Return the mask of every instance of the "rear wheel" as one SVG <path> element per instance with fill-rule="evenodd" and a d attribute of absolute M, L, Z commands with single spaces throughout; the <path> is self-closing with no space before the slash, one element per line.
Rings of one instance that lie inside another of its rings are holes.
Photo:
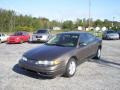
<path fill-rule="evenodd" d="M 24 43 L 23 42 L 23 40 L 20 40 L 20 44 Z"/>
<path fill-rule="evenodd" d="M 97 59 L 100 59 L 101 55 L 101 51 L 100 47 L 97 51 L 96 56 L 93 58 Z"/>
<path fill-rule="evenodd" d="M 74 76 L 74 73 L 75 75 L 77 65 L 76 64 L 76 60 L 73 58 L 71 58 L 68 62 L 66 68 L 66 70 L 64 76 L 66 77 L 70 77 Z"/>

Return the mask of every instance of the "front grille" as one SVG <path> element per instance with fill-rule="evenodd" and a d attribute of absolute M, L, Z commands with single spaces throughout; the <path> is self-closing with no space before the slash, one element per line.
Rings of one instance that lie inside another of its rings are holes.
<path fill-rule="evenodd" d="M 36 38 L 42 38 L 42 36 L 36 36 Z"/>

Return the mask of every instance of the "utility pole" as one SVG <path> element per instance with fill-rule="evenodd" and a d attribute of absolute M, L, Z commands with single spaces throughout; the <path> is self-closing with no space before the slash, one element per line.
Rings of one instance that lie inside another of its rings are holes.
<path fill-rule="evenodd" d="M 91 16 L 91 0 L 89 0 L 89 31 L 91 26 L 91 20 L 90 22 Z"/>
<path fill-rule="evenodd" d="M 114 26 L 114 21 L 115 17 L 113 17 L 112 25 L 112 29 Z"/>

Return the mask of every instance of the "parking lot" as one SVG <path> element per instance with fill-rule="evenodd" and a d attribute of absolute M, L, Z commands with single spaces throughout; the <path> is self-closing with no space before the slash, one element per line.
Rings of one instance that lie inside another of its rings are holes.
<path fill-rule="evenodd" d="M 96 60 L 91 60 L 81 64 L 77 69 L 77 71 L 74 77 L 70 78 L 61 77 L 57 77 L 53 79 L 51 79 L 43 78 L 35 73 L 31 72 L 21 69 L 17 66 L 18 61 L 22 55 L 25 51 L 37 46 L 41 45 L 39 44 L 31 44 L 27 43 L 21 44 L 6 44 L 4 43 L 0 44 L 0 90 L 120 90 L 120 40 L 114 40 L 116 41 L 111 40 L 109 41 L 103 41 L 103 45 L 102 54 L 101 60 L 95 61 Z"/>

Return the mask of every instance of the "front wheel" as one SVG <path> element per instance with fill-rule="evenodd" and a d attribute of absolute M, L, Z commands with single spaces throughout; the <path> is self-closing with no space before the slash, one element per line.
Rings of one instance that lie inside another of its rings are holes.
<path fill-rule="evenodd" d="M 64 76 L 66 77 L 70 77 L 74 76 L 74 73 L 75 75 L 77 65 L 76 64 L 76 60 L 73 58 L 71 58 L 68 62 L 66 68 L 66 70 Z"/>

